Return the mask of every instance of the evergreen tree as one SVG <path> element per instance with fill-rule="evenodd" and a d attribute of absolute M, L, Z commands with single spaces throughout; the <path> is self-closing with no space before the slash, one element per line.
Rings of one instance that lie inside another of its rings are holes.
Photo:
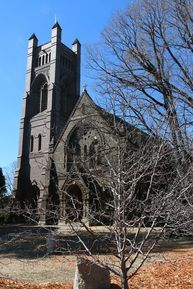
<path fill-rule="evenodd" d="M 0 197 L 2 197 L 6 192 L 6 187 L 5 176 L 3 174 L 2 168 L 0 168 Z"/>
<path fill-rule="evenodd" d="M 1 224 L 5 223 L 9 215 L 9 211 L 6 208 L 8 204 L 8 200 L 6 196 L 6 191 L 7 193 L 6 187 L 6 183 L 5 176 L 4 176 L 2 168 L 0 168 L 0 224 Z"/>

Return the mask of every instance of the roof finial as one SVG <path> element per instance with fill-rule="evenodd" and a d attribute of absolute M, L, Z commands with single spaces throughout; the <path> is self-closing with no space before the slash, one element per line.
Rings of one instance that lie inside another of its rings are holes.
<path fill-rule="evenodd" d="M 57 21 L 57 17 L 55 12 L 55 22 L 54 22 L 56 25 Z"/>
<path fill-rule="evenodd" d="M 82 87 L 83 87 L 83 92 L 86 92 L 87 90 L 87 88 L 86 90 L 87 86 L 85 82 Z"/>

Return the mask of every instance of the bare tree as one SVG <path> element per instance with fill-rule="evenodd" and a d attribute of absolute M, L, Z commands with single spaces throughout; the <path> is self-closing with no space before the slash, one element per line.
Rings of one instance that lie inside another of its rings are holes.
<path fill-rule="evenodd" d="M 129 6 L 126 11 L 120 12 L 114 17 L 107 28 L 103 31 L 103 45 L 94 50 L 90 50 L 90 66 L 97 74 L 98 83 L 99 90 L 117 104 L 117 113 L 122 105 L 125 109 L 125 114 L 131 122 L 141 127 L 153 135 L 158 133 L 166 137 L 176 149 L 177 157 L 183 157 L 190 146 L 190 140 L 192 128 L 192 89 L 193 85 L 192 70 L 192 46 L 193 6 L 192 1 L 187 0 L 183 1 L 177 0 L 173 1 L 161 0 L 154 1 L 150 0 L 146 1 L 140 0 Z"/>

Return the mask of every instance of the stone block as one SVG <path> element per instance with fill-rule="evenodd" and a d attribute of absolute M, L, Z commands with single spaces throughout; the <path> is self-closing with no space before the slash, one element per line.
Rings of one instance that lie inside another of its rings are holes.
<path fill-rule="evenodd" d="M 77 265 L 75 274 L 74 283 L 73 289 L 109 289 L 110 287 L 110 275 L 109 270 L 102 267 L 96 264 L 89 260 L 82 258 L 78 257 L 77 260 Z"/>
<path fill-rule="evenodd" d="M 47 252 L 48 254 L 52 254 L 54 252 L 55 248 L 55 239 L 53 235 L 51 234 L 53 233 L 49 233 L 48 235 L 47 242 Z"/>

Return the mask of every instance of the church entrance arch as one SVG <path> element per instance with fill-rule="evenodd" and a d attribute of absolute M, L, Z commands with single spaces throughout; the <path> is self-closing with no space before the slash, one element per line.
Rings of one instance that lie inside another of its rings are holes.
<path fill-rule="evenodd" d="M 67 189 L 66 196 L 65 206 L 66 216 L 69 221 L 77 222 L 81 220 L 83 217 L 83 199 L 82 192 L 80 188 L 77 184 L 73 184 Z"/>

